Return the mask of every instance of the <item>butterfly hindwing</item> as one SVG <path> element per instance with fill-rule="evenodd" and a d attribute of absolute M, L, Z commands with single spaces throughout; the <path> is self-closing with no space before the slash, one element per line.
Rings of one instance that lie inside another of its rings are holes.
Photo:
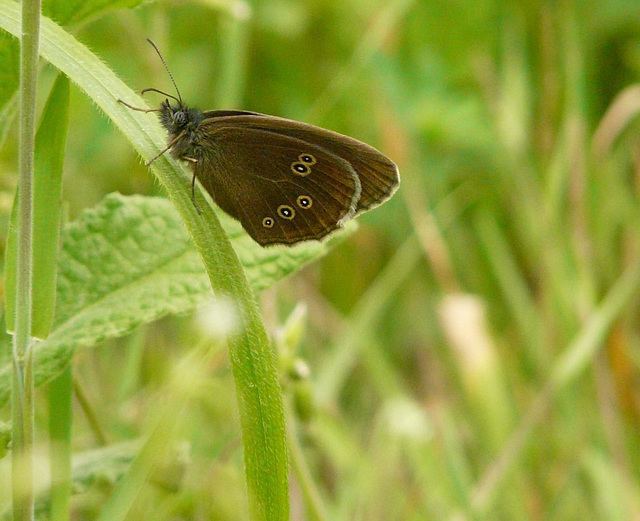
<path fill-rule="evenodd" d="M 256 128 L 233 125 L 227 126 L 224 120 L 236 118 L 206 119 L 198 129 L 208 145 L 195 165 L 195 174 L 202 185 L 223 210 L 240 221 L 247 232 L 261 245 L 288 244 L 310 239 L 320 239 L 338 228 L 355 213 L 361 191 L 360 182 L 350 163 L 321 147 L 296 138 Z"/>

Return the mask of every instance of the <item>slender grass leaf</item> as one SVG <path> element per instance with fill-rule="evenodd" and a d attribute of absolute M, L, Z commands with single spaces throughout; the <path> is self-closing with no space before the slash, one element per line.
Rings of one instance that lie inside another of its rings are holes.
<path fill-rule="evenodd" d="M 59 246 L 62 174 L 68 122 L 69 92 L 69 80 L 61 74 L 56 81 L 49 96 L 36 137 L 34 164 L 35 173 L 33 190 L 34 204 L 33 229 L 33 242 L 35 246 L 33 254 L 33 314 L 31 332 L 32 336 L 42 339 L 46 337 L 50 331 L 54 315 L 58 244 Z M 7 247 L 7 261 L 5 275 L 5 297 L 7 330 L 11 332 L 14 328 L 17 230 L 14 224 L 17 216 L 18 194 L 14 206 Z"/>
<path fill-rule="evenodd" d="M 73 419 L 72 406 L 73 390 L 72 375 L 72 367 L 69 363 L 61 374 L 51 382 L 48 389 L 49 401 L 50 469 L 51 484 L 50 501 L 50 521 L 67 521 L 70 516 L 70 505 L 69 501 L 72 485 L 72 475 L 71 464 L 72 454 L 71 443 Z"/>
<path fill-rule="evenodd" d="M 17 91 L 19 82 L 19 48 L 17 40 L 7 33 L 1 32 L 0 35 L 0 111 L 4 114 L 16 112 L 16 108 L 11 108 L 10 105 L 15 105 L 17 108 L 17 98 L 14 96 Z M 2 125 L 8 125 L 10 121 L 3 119 Z M 6 133 L 3 128 L 3 135 Z"/>

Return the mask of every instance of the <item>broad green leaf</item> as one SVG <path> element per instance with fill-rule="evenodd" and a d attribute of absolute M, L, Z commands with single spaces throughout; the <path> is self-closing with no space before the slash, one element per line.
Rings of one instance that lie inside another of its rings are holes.
<path fill-rule="evenodd" d="M 65 75 L 60 75 L 56 81 L 49 96 L 36 137 L 34 168 L 33 202 L 34 206 L 33 227 L 33 242 L 36 247 L 33 254 L 33 304 L 32 335 L 37 338 L 45 339 L 50 330 L 53 321 L 55 302 L 55 287 L 60 229 L 61 183 L 68 122 L 69 82 Z M 11 332 L 14 326 L 16 270 L 16 250 L 17 230 L 13 223 L 9 231 L 7 247 L 7 261 L 5 271 L 5 297 L 7 330 Z M 15 222 L 18 197 L 16 197 L 11 222 Z"/>
<path fill-rule="evenodd" d="M 103 340 L 129 333 L 139 325 L 171 313 L 186 313 L 212 298 L 211 286 L 201 260 L 174 206 L 166 198 L 111 194 L 95 207 L 84 212 L 80 218 L 65 227 L 59 261 L 55 320 L 50 336 L 35 348 L 35 384 L 40 385 L 57 376 L 78 349 L 90 347 Z M 258 248 L 235 220 L 222 216 L 253 290 L 265 289 L 283 277 L 324 254 L 328 247 L 323 243 L 311 243 L 290 247 Z M 0 370 L 0 406 L 10 397 L 11 365 L 8 360 Z"/>

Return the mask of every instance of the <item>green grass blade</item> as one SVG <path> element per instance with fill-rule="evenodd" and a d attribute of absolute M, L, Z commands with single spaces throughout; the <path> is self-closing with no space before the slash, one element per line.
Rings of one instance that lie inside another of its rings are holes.
<path fill-rule="evenodd" d="M 31 327 L 32 336 L 43 339 L 49 334 L 54 317 L 57 262 L 59 237 L 60 233 L 61 186 L 68 119 L 69 93 L 69 83 L 67 77 L 60 75 L 56 81 L 49 96 L 36 137 L 35 161 L 33 242 L 37 246 L 33 253 L 33 304 L 34 314 Z M 6 287 L 5 299 L 7 331 L 12 332 L 14 328 L 15 308 L 16 244 L 16 227 L 11 225 L 7 244 Z M 15 222 L 18 194 L 11 222 Z"/>
<path fill-rule="evenodd" d="M 591 363 L 593 358 L 602 346 L 612 326 L 638 291 L 640 287 L 640 263 L 636 262 L 628 267 L 610 289 L 602 302 L 576 337 L 567 347 L 554 365 L 550 378 L 550 382 L 554 389 L 558 389 L 574 380 Z"/>

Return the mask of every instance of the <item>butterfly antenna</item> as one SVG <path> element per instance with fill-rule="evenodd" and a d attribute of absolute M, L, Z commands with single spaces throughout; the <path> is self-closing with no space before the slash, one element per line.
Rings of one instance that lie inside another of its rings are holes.
<path fill-rule="evenodd" d="M 171 80 L 178 95 L 178 100 L 181 105 L 182 103 L 182 98 L 174 78 L 168 66 L 156 44 L 149 38 L 147 40 L 152 46 L 155 50 L 162 62 Z"/>
<path fill-rule="evenodd" d="M 144 88 L 139 94 L 143 95 L 147 92 L 155 92 L 163 95 L 169 98 L 171 98 L 180 103 L 182 101 L 175 96 L 155 88 Z"/>

